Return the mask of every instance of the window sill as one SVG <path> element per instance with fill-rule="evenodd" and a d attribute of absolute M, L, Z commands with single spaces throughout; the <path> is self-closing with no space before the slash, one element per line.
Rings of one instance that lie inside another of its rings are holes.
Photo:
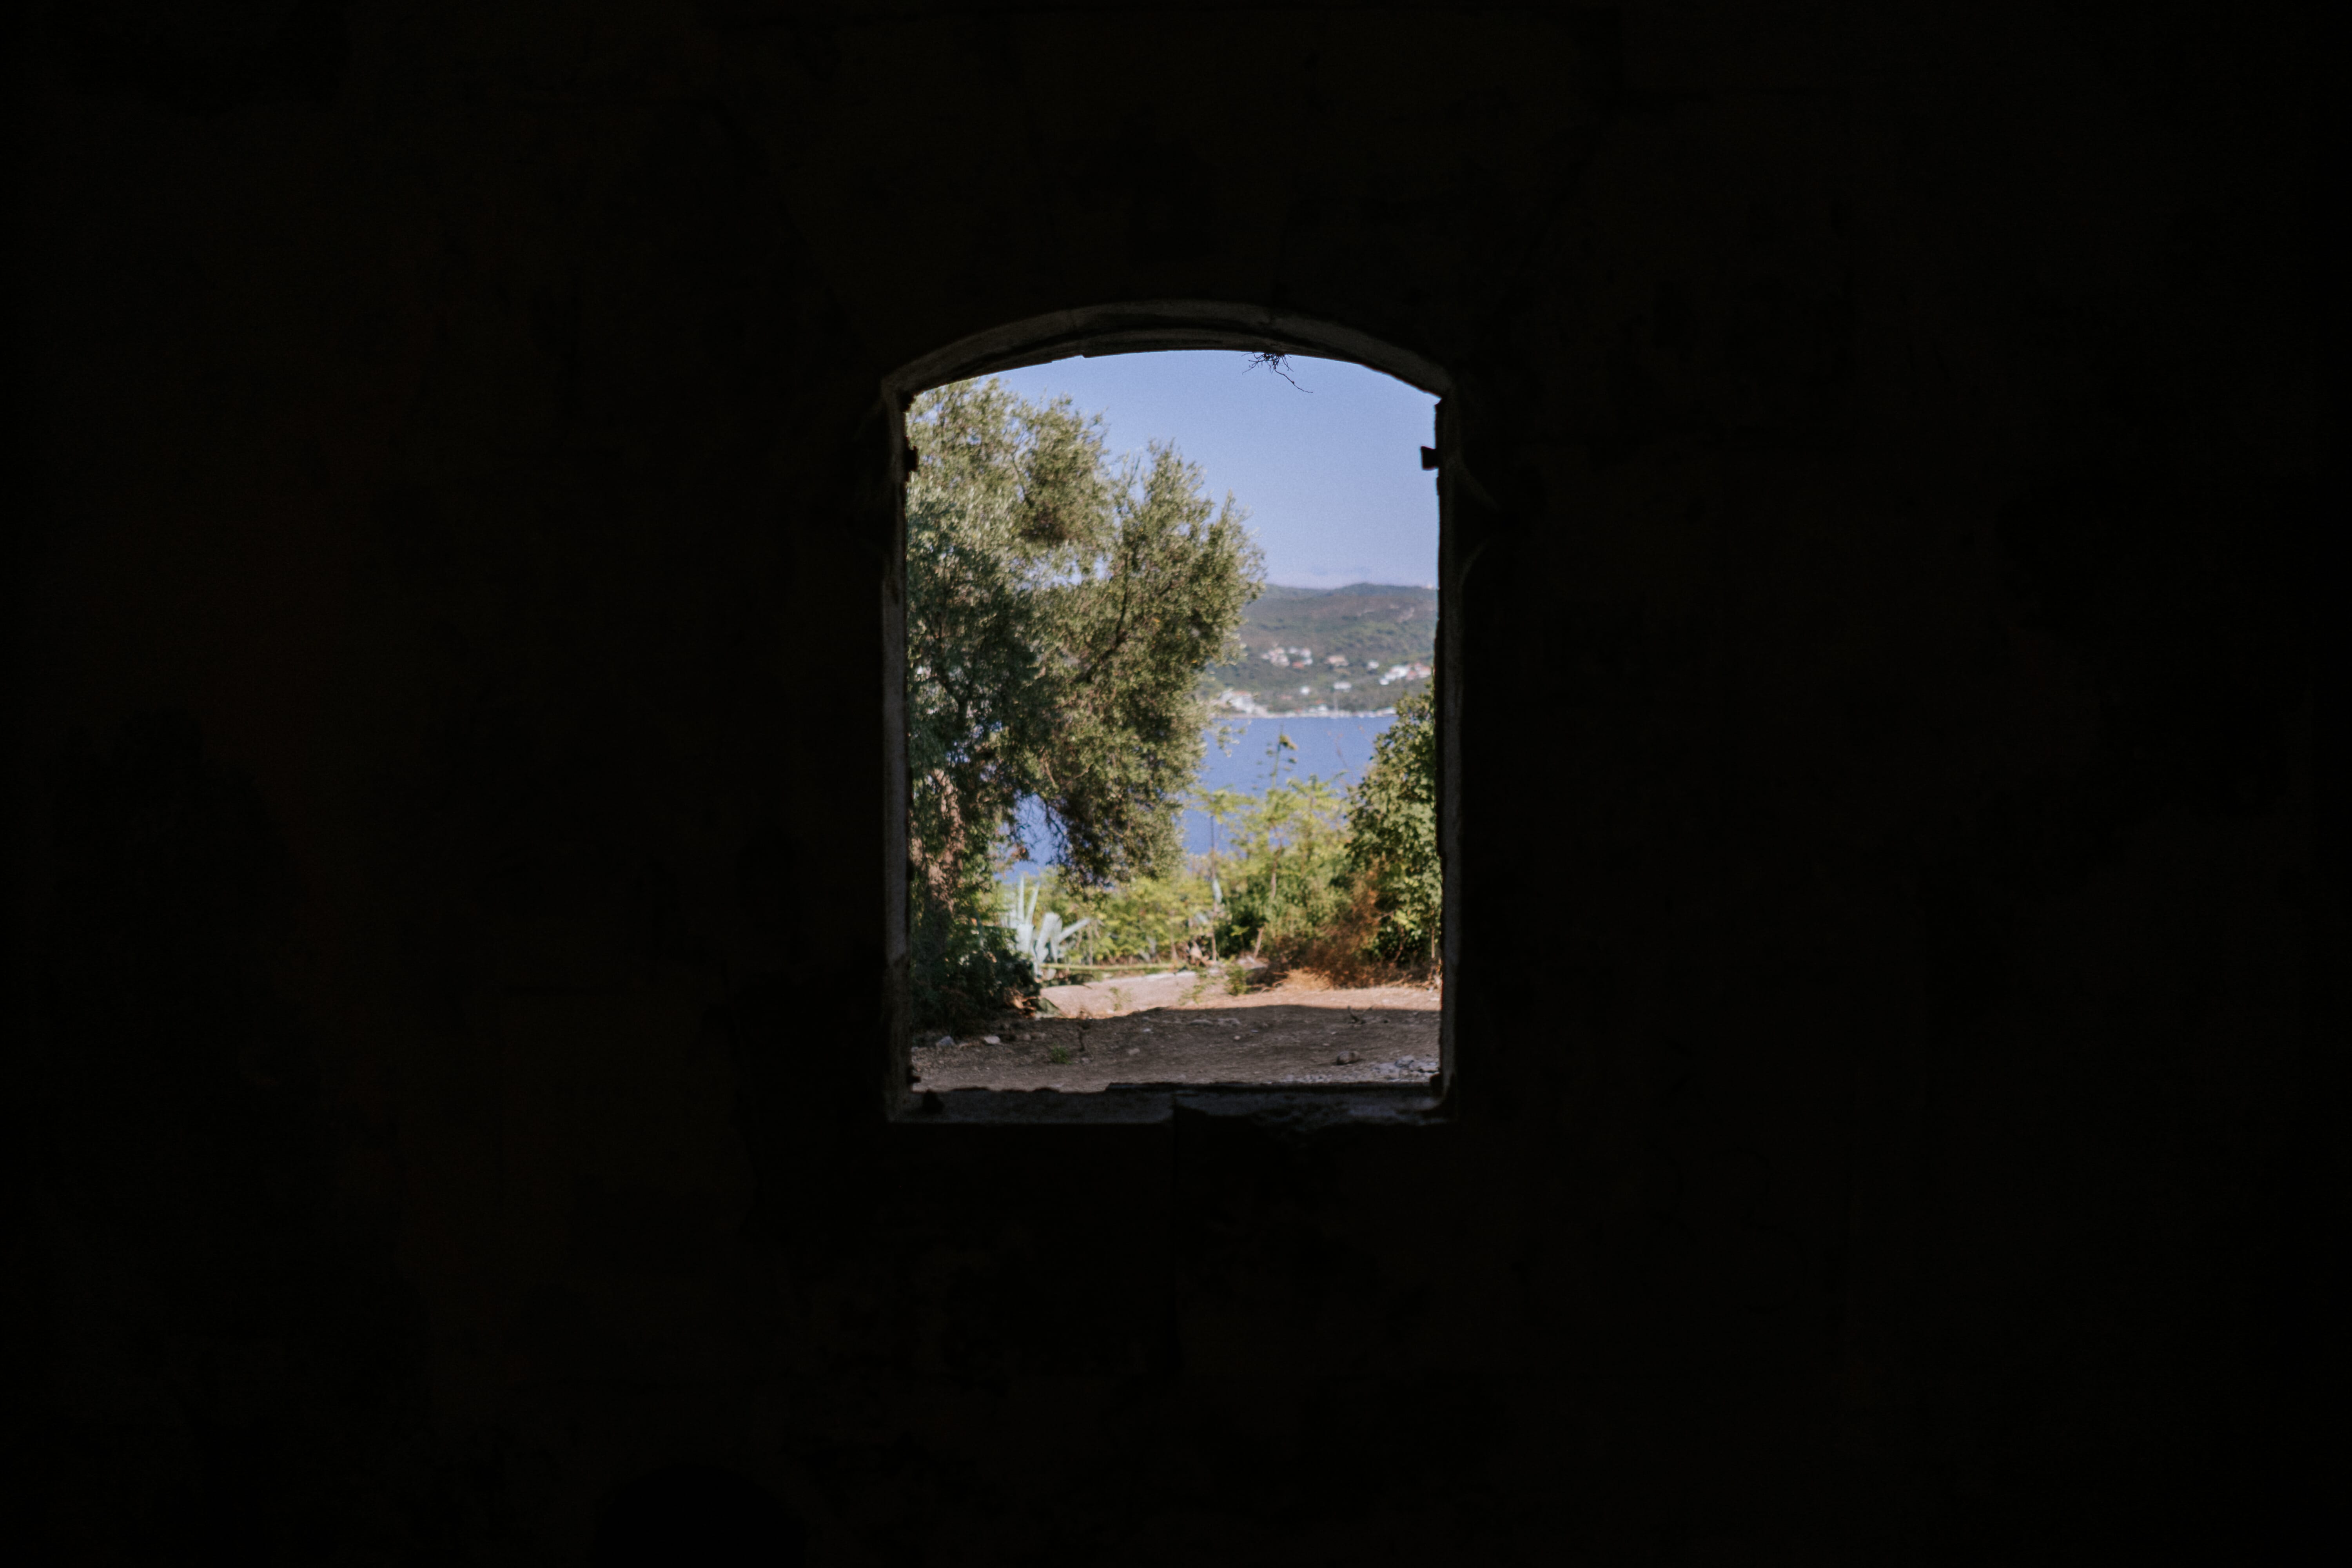
<path fill-rule="evenodd" d="M 1088 1092 L 970 1089 L 906 1093 L 891 1121 L 914 1125 L 1031 1124 L 1154 1125 L 1171 1121 L 1178 1111 L 1286 1123 L 1301 1131 L 1330 1125 L 1432 1125 L 1451 1120 L 1449 1100 L 1428 1085 L 1290 1085 L 1237 1084 L 1119 1084 Z"/>

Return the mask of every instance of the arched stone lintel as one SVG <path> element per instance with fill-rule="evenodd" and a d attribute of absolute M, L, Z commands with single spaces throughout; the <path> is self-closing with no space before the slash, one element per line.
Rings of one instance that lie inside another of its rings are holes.
<path fill-rule="evenodd" d="M 1277 353 L 1349 361 L 1381 372 L 1440 397 L 1453 391 L 1453 379 L 1442 365 L 1350 327 L 1254 306 L 1215 301 L 1172 300 L 1102 305 L 1047 313 L 982 331 L 922 355 L 884 377 L 884 387 L 897 407 L 930 387 L 974 376 L 1076 356 L 1205 349 Z"/>

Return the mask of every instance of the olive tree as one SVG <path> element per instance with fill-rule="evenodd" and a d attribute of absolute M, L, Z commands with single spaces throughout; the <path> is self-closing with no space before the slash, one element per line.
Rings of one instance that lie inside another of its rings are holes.
<path fill-rule="evenodd" d="M 907 699 L 911 796 L 909 833 L 918 931 L 917 967 L 940 960 L 971 968 L 970 944 L 984 929 L 988 892 L 999 867 L 1046 847 L 1025 842 L 1018 807 L 1035 800 L 1065 876 L 1084 886 L 1171 872 L 1181 859 L 1180 812 L 1202 755 L 1208 714 L 1202 672 L 1233 657 L 1242 612 L 1262 588 L 1261 557 L 1231 496 L 1219 505 L 1202 493 L 1200 470 L 1167 444 L 1119 460 L 1107 454 L 1101 416 L 1082 416 L 1066 398 L 1032 403 L 992 378 L 924 393 L 908 411 L 908 441 L 919 458 L 908 492 Z"/>

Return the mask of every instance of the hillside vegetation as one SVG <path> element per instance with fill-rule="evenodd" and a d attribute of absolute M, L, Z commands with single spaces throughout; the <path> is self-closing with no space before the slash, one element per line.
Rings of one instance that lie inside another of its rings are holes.
<path fill-rule="evenodd" d="M 1433 659 L 1438 594 L 1432 588 L 1360 584 L 1329 590 L 1270 586 L 1246 607 L 1237 635 L 1245 657 L 1211 668 L 1208 679 L 1218 691 L 1241 691 L 1269 712 L 1290 712 L 1315 707 L 1360 711 L 1390 709 L 1402 696 L 1428 689 L 1425 674 L 1381 681 L 1397 666 L 1425 671 Z"/>

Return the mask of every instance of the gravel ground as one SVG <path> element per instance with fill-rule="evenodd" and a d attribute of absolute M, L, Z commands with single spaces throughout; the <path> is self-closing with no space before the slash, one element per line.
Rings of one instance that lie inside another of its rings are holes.
<path fill-rule="evenodd" d="M 1438 1070 L 1440 993 L 1422 986 L 1392 986 L 1353 990 L 1317 989 L 1294 982 L 1280 988 L 1238 997 L 1202 995 L 1198 1000 L 1104 1018 L 1008 1017 L 981 1036 L 919 1046 L 912 1053 L 918 1088 L 929 1090 L 971 1089 L 1098 1090 L 1118 1084 L 1423 1084 Z"/>

